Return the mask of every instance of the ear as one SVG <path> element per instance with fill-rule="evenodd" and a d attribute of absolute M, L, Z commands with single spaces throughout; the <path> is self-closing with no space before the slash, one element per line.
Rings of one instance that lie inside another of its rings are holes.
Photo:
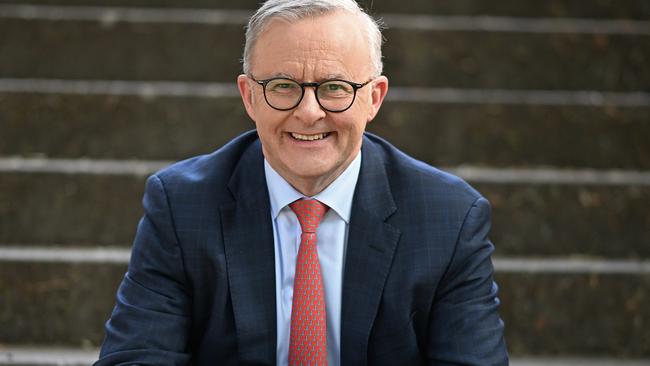
<path fill-rule="evenodd" d="M 247 113 L 251 119 L 255 122 L 256 120 L 255 114 L 255 110 L 253 106 L 253 95 L 252 86 L 249 79 L 247 75 L 241 73 L 237 78 L 237 85 L 244 105 Z"/>
<path fill-rule="evenodd" d="M 370 104 L 371 103 L 367 120 L 368 123 L 374 119 L 378 112 L 388 91 L 388 78 L 382 75 L 378 77 L 373 81 L 371 83 L 372 87 L 371 92 Z"/>

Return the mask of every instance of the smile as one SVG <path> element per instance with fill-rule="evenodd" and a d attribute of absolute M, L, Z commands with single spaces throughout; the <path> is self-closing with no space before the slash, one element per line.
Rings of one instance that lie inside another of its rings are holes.
<path fill-rule="evenodd" d="M 290 134 L 294 139 L 304 141 L 312 141 L 319 140 L 323 139 L 329 135 L 329 133 L 324 133 L 309 135 L 305 135 L 291 132 Z"/>

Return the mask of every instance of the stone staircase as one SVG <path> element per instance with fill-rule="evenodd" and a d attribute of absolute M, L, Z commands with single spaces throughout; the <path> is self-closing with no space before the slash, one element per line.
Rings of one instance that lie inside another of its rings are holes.
<path fill-rule="evenodd" d="M 493 240 L 497 247 L 495 262 L 509 349 L 516 365 L 650 365 L 650 66 L 650 2 L 643 0 L 594 0 L 588 4 L 565 0 L 374 1 L 364 4 L 386 20 L 385 73 L 392 80 L 388 100 L 369 130 L 385 137 L 411 155 L 462 175 L 493 202 Z M 103 336 L 103 326 L 114 304 L 115 290 L 126 269 L 128 252 L 141 211 L 140 202 L 146 176 L 170 162 L 216 149 L 235 135 L 253 127 L 242 107 L 233 81 L 240 70 L 244 20 L 259 1 L 157 0 L 29 0 L 29 4 L 0 0 L 0 365 L 78 365 L 91 363 Z"/>

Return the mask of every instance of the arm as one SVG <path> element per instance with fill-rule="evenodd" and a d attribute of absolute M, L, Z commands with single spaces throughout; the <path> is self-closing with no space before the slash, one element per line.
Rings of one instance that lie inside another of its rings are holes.
<path fill-rule="evenodd" d="M 454 254 L 450 264 L 438 287 L 431 312 L 429 328 L 428 353 L 430 365 L 508 365 L 508 357 L 503 335 L 504 325 L 498 314 L 499 300 L 497 296 L 498 289 L 493 280 L 493 268 L 490 257 L 494 249 L 492 244 L 487 237 L 490 227 L 490 205 L 484 198 L 478 198 L 469 210 L 459 233 Z"/>
<path fill-rule="evenodd" d="M 167 198 L 164 187 L 160 179 L 154 175 L 147 180 L 143 203 L 145 213 L 138 226 L 128 270 L 118 290 L 116 306 L 105 328 L 106 334 L 99 359 L 94 366 L 123 365 L 186 365 L 190 358 L 187 349 L 190 324 L 190 301 L 182 259 Z"/>

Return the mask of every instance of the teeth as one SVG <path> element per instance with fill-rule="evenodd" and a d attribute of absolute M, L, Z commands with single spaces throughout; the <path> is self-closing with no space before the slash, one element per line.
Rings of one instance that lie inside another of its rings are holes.
<path fill-rule="evenodd" d="M 328 136 L 328 133 L 323 133 L 311 135 L 304 135 L 296 133 L 291 133 L 291 136 L 296 139 L 306 141 L 310 141 L 319 140 L 324 138 Z"/>

